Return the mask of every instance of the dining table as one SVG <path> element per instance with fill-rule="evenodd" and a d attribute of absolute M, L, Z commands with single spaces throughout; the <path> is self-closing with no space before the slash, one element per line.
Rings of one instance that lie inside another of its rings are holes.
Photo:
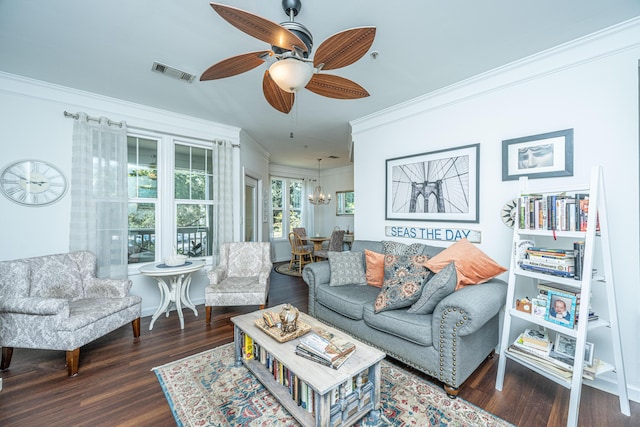
<path fill-rule="evenodd" d="M 307 237 L 306 240 L 313 242 L 314 247 L 314 251 L 322 250 L 322 246 L 323 242 L 330 240 L 330 237 L 326 237 L 316 236 L 314 237 Z"/>

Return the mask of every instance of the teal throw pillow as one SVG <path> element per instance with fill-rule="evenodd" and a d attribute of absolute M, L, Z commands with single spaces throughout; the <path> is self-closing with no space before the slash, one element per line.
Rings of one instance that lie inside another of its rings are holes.
<path fill-rule="evenodd" d="M 429 277 L 430 271 L 425 265 L 428 259 L 427 255 L 416 255 L 412 256 L 402 255 L 385 255 L 385 272 L 384 281 L 379 294 L 374 304 L 374 311 L 377 313 L 388 310 L 403 308 L 410 306 L 420 298 L 421 293 L 425 280 Z"/>
<path fill-rule="evenodd" d="M 417 314 L 431 314 L 442 299 L 454 292 L 457 282 L 457 274 L 454 262 L 451 262 L 439 272 L 430 278 L 423 287 L 420 298 L 409 308 L 408 313 Z"/>
<path fill-rule="evenodd" d="M 357 285 L 367 285 L 365 270 L 363 264 L 363 252 L 338 252 L 328 251 L 328 259 L 330 267 L 330 286 L 340 286 L 356 284 Z"/>

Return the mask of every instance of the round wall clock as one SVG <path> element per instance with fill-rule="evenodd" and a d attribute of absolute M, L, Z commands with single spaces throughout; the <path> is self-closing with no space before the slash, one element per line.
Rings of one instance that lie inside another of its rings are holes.
<path fill-rule="evenodd" d="M 67 181 L 63 173 L 56 167 L 46 162 L 38 160 L 21 160 L 5 167 L 2 171 L 0 177 L 0 190 L 5 197 L 12 201 L 21 205 L 30 206 L 42 206 L 49 205 L 58 201 L 64 196 L 67 190 Z"/>
<path fill-rule="evenodd" d="M 501 217 L 504 224 L 512 229 L 514 226 L 517 206 L 517 198 L 509 201 L 502 207 L 501 212 Z"/>

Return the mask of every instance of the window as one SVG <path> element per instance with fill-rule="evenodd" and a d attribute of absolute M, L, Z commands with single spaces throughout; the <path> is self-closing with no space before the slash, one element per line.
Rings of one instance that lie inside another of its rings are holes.
<path fill-rule="evenodd" d="M 303 201 L 305 200 L 303 194 L 304 184 L 303 180 L 287 178 L 272 178 L 271 183 L 272 207 L 272 226 L 271 239 L 287 239 L 289 233 L 293 228 L 302 226 L 304 217 Z"/>
<path fill-rule="evenodd" d="M 128 263 L 132 264 L 157 261 L 175 252 L 194 257 L 206 257 L 212 255 L 214 202 L 213 197 L 214 180 L 213 159 L 213 151 L 210 147 L 210 142 L 179 140 L 167 135 L 139 135 L 129 134 L 128 139 Z"/>
<path fill-rule="evenodd" d="M 207 256 L 212 253 L 211 247 L 213 239 L 211 238 L 213 218 L 212 219 L 213 187 L 212 150 L 180 144 L 175 144 L 175 151 L 174 188 L 176 204 L 177 233 L 176 242 L 177 252 L 194 257 Z"/>
<path fill-rule="evenodd" d="M 158 200 L 157 140 L 128 136 L 127 140 L 128 148 L 128 195 L 129 199 L 128 210 L 128 263 L 150 262 L 155 260 L 156 213 Z"/>

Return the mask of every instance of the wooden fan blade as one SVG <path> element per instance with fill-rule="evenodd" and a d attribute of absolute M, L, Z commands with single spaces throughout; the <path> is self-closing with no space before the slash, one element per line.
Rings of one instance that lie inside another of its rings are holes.
<path fill-rule="evenodd" d="M 376 31 L 376 27 L 361 27 L 343 31 L 330 37 L 320 44 L 314 56 L 314 65 L 317 69 L 323 63 L 322 70 L 329 70 L 344 67 L 353 63 L 362 57 L 368 51 L 372 44 L 375 37 Z"/>
<path fill-rule="evenodd" d="M 281 112 L 286 114 L 290 112 L 294 102 L 294 93 L 290 93 L 283 90 L 276 84 L 270 76 L 269 71 L 266 69 L 263 80 L 263 92 L 266 100 L 272 107 Z"/>
<path fill-rule="evenodd" d="M 246 11 L 233 7 L 215 3 L 210 3 L 211 7 L 225 20 L 238 29 L 249 35 L 272 45 L 288 50 L 294 50 L 294 46 L 306 53 L 307 47 L 299 37 L 279 24 Z"/>
<path fill-rule="evenodd" d="M 305 88 L 319 95 L 331 98 L 340 99 L 356 99 L 370 96 L 369 93 L 362 87 L 356 83 L 348 79 L 336 75 L 320 74 L 315 74 Z"/>
<path fill-rule="evenodd" d="M 213 65 L 203 72 L 200 78 L 200 81 L 219 79 L 228 77 L 240 74 L 250 70 L 266 62 L 262 58 L 266 55 L 270 54 L 271 51 L 259 51 L 244 54 L 225 59 Z"/>

